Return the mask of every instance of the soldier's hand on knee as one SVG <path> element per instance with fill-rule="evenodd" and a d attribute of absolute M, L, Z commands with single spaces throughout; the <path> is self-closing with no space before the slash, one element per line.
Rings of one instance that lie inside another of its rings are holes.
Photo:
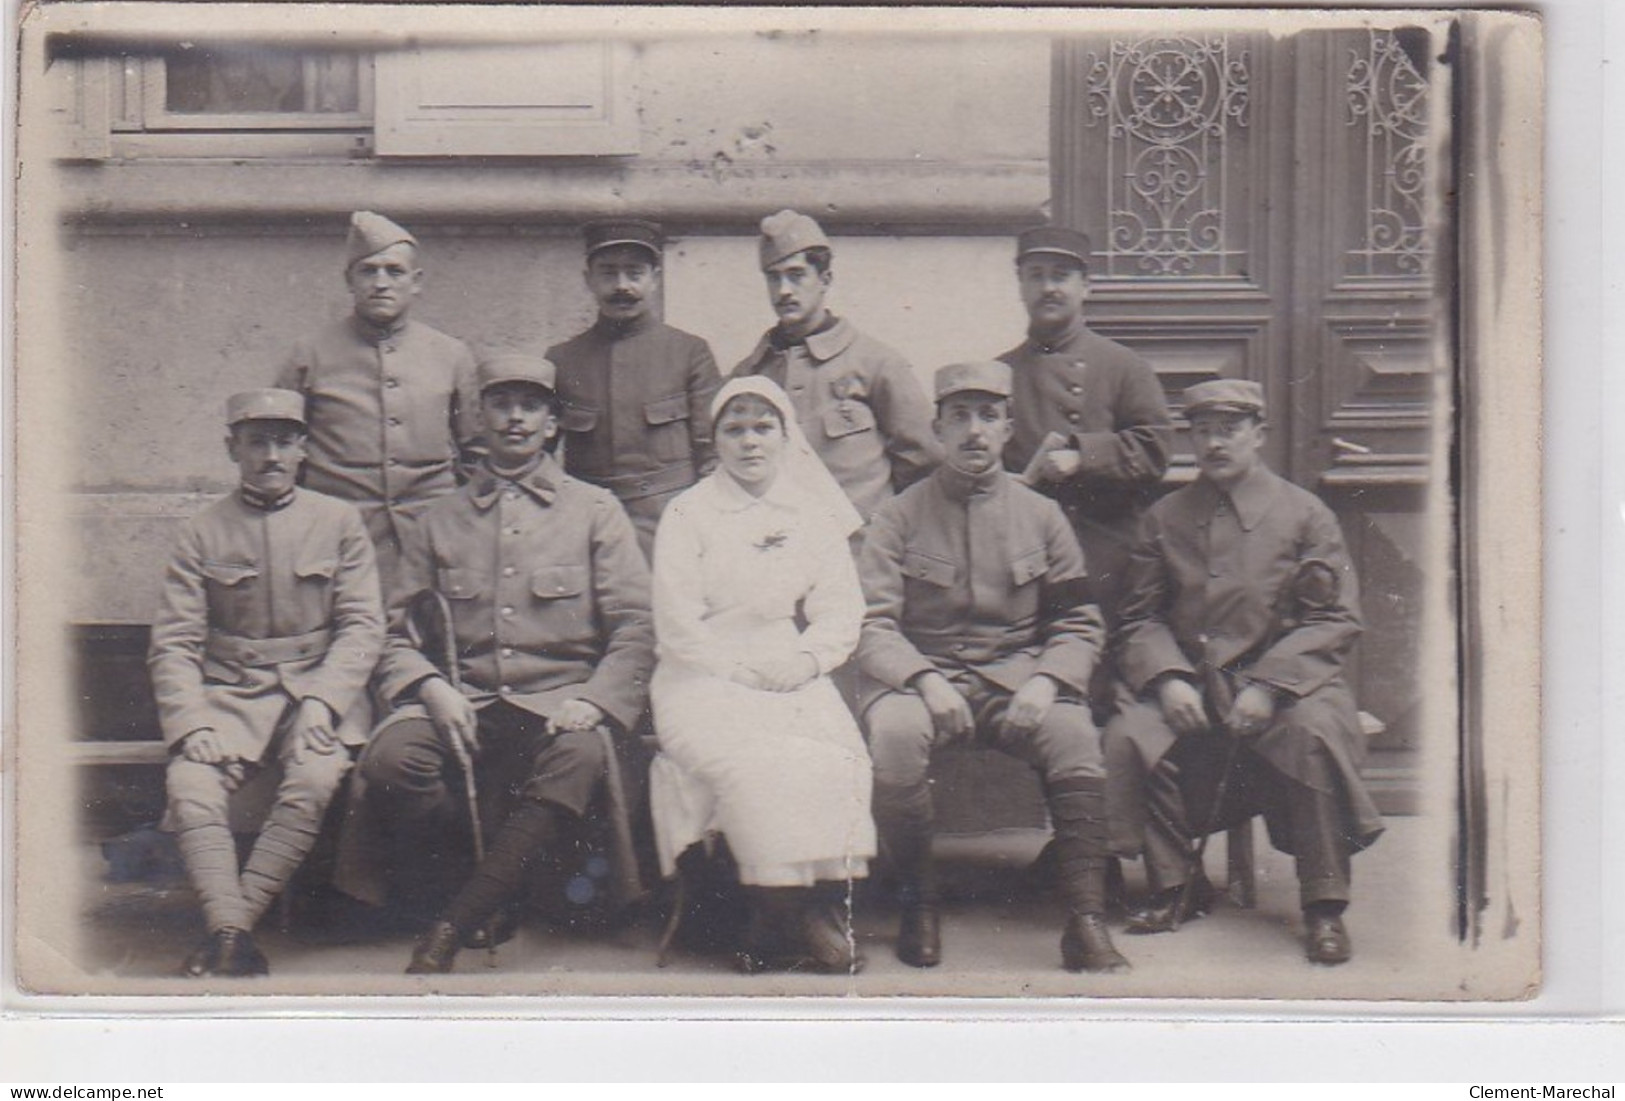
<path fill-rule="evenodd" d="M 1205 730 L 1209 725 L 1200 691 L 1193 684 L 1179 676 L 1171 676 L 1164 679 L 1158 689 L 1159 702 L 1164 718 L 1176 734 L 1183 736 L 1196 734 Z"/>
<path fill-rule="evenodd" d="M 974 725 L 974 717 L 967 701 L 945 676 L 938 672 L 933 671 L 919 675 L 913 683 L 932 718 L 933 725 L 938 735 L 947 738 L 961 738 L 970 735 Z"/>
<path fill-rule="evenodd" d="M 1272 690 L 1262 684 L 1250 683 L 1239 692 L 1230 711 L 1225 718 L 1225 725 L 1232 735 L 1238 737 L 1250 737 L 1262 733 L 1273 720 L 1276 708 L 1276 698 Z"/>
<path fill-rule="evenodd" d="M 1056 681 L 1046 674 L 1036 674 L 1027 680 L 1018 691 L 1014 693 L 1008 705 L 1002 725 L 1006 733 L 1022 735 L 1032 732 L 1041 724 L 1053 705 L 1057 694 L 1058 686 Z"/>
<path fill-rule="evenodd" d="M 218 733 L 211 728 L 202 728 L 188 734 L 181 744 L 181 752 L 186 759 L 197 763 L 218 764 L 226 760 L 223 743 Z"/>
<path fill-rule="evenodd" d="M 295 722 L 296 741 L 293 750 L 295 762 L 302 761 L 306 750 L 321 755 L 331 754 L 336 749 L 338 742 L 334 727 L 335 720 L 331 708 L 322 700 L 312 697 L 301 700 Z"/>
<path fill-rule="evenodd" d="M 419 689 L 419 700 L 426 709 L 433 724 L 443 738 L 460 742 L 471 755 L 478 754 L 477 716 L 473 705 L 464 694 L 442 678 L 434 677 L 424 682 Z"/>
<path fill-rule="evenodd" d="M 605 721 L 604 713 L 595 705 L 583 699 L 572 699 L 565 702 L 554 716 L 549 719 L 549 728 L 555 733 L 588 731 Z"/>

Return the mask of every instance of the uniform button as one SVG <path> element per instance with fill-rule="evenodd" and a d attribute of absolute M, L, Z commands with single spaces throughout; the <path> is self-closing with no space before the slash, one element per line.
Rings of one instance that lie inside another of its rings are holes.
<path fill-rule="evenodd" d="M 396 350 L 396 346 L 392 344 L 386 344 L 382 346 L 385 353 L 394 353 Z"/>
<path fill-rule="evenodd" d="M 401 422 L 400 418 L 391 416 L 392 417 L 387 418 L 387 423 L 391 426 L 399 426 Z"/>
<path fill-rule="evenodd" d="M 1071 364 L 1072 367 L 1076 369 L 1082 369 L 1086 366 L 1084 361 L 1080 360 L 1074 360 Z"/>
<path fill-rule="evenodd" d="M 517 571 L 515 567 L 511 566 L 503 567 L 503 576 L 511 577 L 515 575 Z"/>
<path fill-rule="evenodd" d="M 501 655 L 506 658 L 512 658 L 515 653 L 514 649 L 511 647 L 503 647 L 501 650 Z"/>
<path fill-rule="evenodd" d="M 385 380 L 386 387 L 391 388 L 395 388 L 399 386 L 399 379 L 393 376 L 388 376 Z"/>
<path fill-rule="evenodd" d="M 1077 384 L 1072 384 L 1067 387 L 1070 393 L 1079 394 L 1083 391 L 1081 385 Z"/>
<path fill-rule="evenodd" d="M 499 687 L 499 693 L 503 695 L 509 695 L 512 691 L 512 686 L 504 684 Z"/>
<path fill-rule="evenodd" d="M 510 606 L 504 606 L 501 610 L 501 614 L 506 617 L 510 617 L 514 615 L 515 611 L 514 607 Z"/>
<path fill-rule="evenodd" d="M 1081 420 L 1081 414 L 1075 410 L 1067 414 L 1067 419 L 1072 422 L 1076 423 Z"/>
<path fill-rule="evenodd" d="M 391 458 L 387 460 L 387 465 L 391 467 L 398 467 L 401 461 L 395 458 Z"/>
<path fill-rule="evenodd" d="M 508 529 L 508 534 L 512 535 L 517 536 L 521 534 L 521 529 L 517 528 Z"/>

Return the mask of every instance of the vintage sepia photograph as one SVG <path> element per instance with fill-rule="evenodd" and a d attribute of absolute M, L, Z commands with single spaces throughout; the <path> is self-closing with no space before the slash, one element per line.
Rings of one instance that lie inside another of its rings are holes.
<path fill-rule="evenodd" d="M 1541 19 L 1530 12 L 556 6 L 42 3 L 21 17 L 16 242 L 16 672 L 11 971 L 19 1006 L 81 1008 L 128 996 L 157 1011 L 194 1012 L 198 997 L 476 1012 L 483 997 L 545 1015 L 582 998 L 934 999 L 1512 1002 L 1541 990 L 1539 539 Z"/>

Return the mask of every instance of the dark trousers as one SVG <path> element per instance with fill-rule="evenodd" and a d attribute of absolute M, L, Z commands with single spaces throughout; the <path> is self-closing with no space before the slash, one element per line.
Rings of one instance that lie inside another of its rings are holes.
<path fill-rule="evenodd" d="M 1100 737 L 1085 703 L 1065 695 L 1058 698 L 1042 722 L 1027 734 L 1011 735 L 1000 730 L 1012 694 L 972 672 L 958 672 L 949 678 L 966 699 L 974 716 L 974 741 L 1020 758 L 1041 772 L 1055 834 L 1063 899 L 1071 911 L 1097 914 L 1104 909 L 1104 862 L 1106 843 L 1103 766 Z M 890 692 L 876 699 L 864 713 L 875 777 L 873 810 L 882 845 L 899 878 L 903 904 L 934 903 L 938 893 L 930 852 L 935 818 L 927 773 L 932 752 L 941 741 L 921 697 L 911 692 Z"/>
<path fill-rule="evenodd" d="M 378 733 L 363 762 L 369 800 L 374 800 L 388 837 L 390 900 L 426 917 L 438 913 L 469 872 L 472 851 L 465 783 L 456 756 L 427 719 L 394 723 Z M 474 769 L 481 824 L 487 838 L 493 839 L 522 803 L 543 804 L 578 818 L 585 813 L 607 768 L 603 738 L 595 731 L 549 735 L 542 718 L 500 700 L 480 711 L 478 723 L 480 750 Z"/>
<path fill-rule="evenodd" d="M 1171 889 L 1185 883 L 1191 841 L 1210 824 L 1224 830 L 1262 813 L 1271 823 L 1273 836 L 1283 833 L 1284 847 L 1295 856 L 1301 906 L 1322 902 L 1347 902 L 1350 896 L 1350 845 L 1340 804 L 1334 795 L 1339 783 L 1336 767 L 1318 740 L 1308 747 L 1309 783 L 1286 777 L 1243 743 L 1235 754 L 1221 806 L 1213 810 L 1231 740 L 1220 734 L 1182 737 L 1143 780 L 1148 813 L 1144 835 L 1148 882 L 1153 890 Z M 1111 765 L 1130 764 L 1113 753 Z"/>

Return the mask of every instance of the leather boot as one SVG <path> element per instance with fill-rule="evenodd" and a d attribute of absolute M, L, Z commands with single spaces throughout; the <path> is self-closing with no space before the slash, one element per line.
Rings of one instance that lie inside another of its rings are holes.
<path fill-rule="evenodd" d="M 935 903 L 919 903 L 905 907 L 902 912 L 896 949 L 896 954 L 899 960 L 912 967 L 923 968 L 935 967 L 941 963 L 940 913 Z"/>
<path fill-rule="evenodd" d="M 1349 961 L 1352 956 L 1352 942 L 1340 917 L 1341 903 L 1323 904 L 1317 903 L 1305 908 L 1304 915 L 1306 927 L 1306 957 L 1310 962 L 1325 966 L 1335 966 Z"/>
<path fill-rule="evenodd" d="M 460 946 L 460 935 L 456 926 L 446 921 L 440 921 L 433 924 L 415 943 L 410 962 L 406 969 L 406 974 L 444 974 L 452 972 Z"/>
<path fill-rule="evenodd" d="M 1128 916 L 1125 932 L 1134 935 L 1145 935 L 1176 931 L 1179 926 L 1211 912 L 1214 894 L 1212 885 L 1205 875 L 1199 875 L 1189 886 L 1188 901 L 1186 885 L 1167 888 L 1154 893 L 1143 906 Z"/>
<path fill-rule="evenodd" d="M 861 971 L 865 961 L 852 934 L 843 906 L 838 914 L 828 900 L 820 898 L 817 890 L 805 892 L 801 908 L 799 947 L 803 958 L 792 969 L 824 974 L 855 974 Z"/>
<path fill-rule="evenodd" d="M 901 915 L 895 952 L 899 960 L 912 967 L 933 967 L 940 964 L 942 957 L 936 869 L 932 851 L 932 836 L 930 830 L 915 828 L 894 828 L 887 837 L 886 847 L 898 879 L 898 898 L 901 905 Z"/>
<path fill-rule="evenodd" d="M 183 964 L 183 973 L 189 977 L 198 978 L 212 975 L 218 966 L 219 956 L 218 948 L 219 942 L 216 936 L 211 933 L 202 940 L 188 955 Z"/>
<path fill-rule="evenodd" d="M 501 908 L 483 925 L 470 931 L 462 937 L 461 946 L 468 949 L 481 950 L 503 945 L 512 939 L 517 933 L 520 923 L 520 917 L 516 906 L 509 905 Z"/>
<path fill-rule="evenodd" d="M 1116 973 L 1131 970 L 1131 964 L 1114 948 L 1102 914 L 1096 913 L 1074 914 L 1068 918 L 1061 942 L 1063 965 L 1066 970 L 1076 972 Z"/>
<path fill-rule="evenodd" d="M 216 958 L 211 974 L 228 977 L 251 977 L 269 974 L 268 962 L 247 931 L 227 926 L 213 934 L 216 942 Z"/>
<path fill-rule="evenodd" d="M 1130 964 L 1114 947 L 1105 923 L 1107 843 L 1104 779 L 1095 777 L 1069 777 L 1049 782 L 1047 800 L 1054 829 L 1060 892 L 1069 913 L 1061 944 L 1063 966 L 1070 971 L 1114 972 L 1130 970 Z"/>
<path fill-rule="evenodd" d="M 800 919 L 799 903 L 792 888 L 768 888 L 752 886 L 745 889 L 748 907 L 748 917 L 745 937 L 735 956 L 735 969 L 744 974 L 755 974 L 783 966 L 792 933 Z"/>

